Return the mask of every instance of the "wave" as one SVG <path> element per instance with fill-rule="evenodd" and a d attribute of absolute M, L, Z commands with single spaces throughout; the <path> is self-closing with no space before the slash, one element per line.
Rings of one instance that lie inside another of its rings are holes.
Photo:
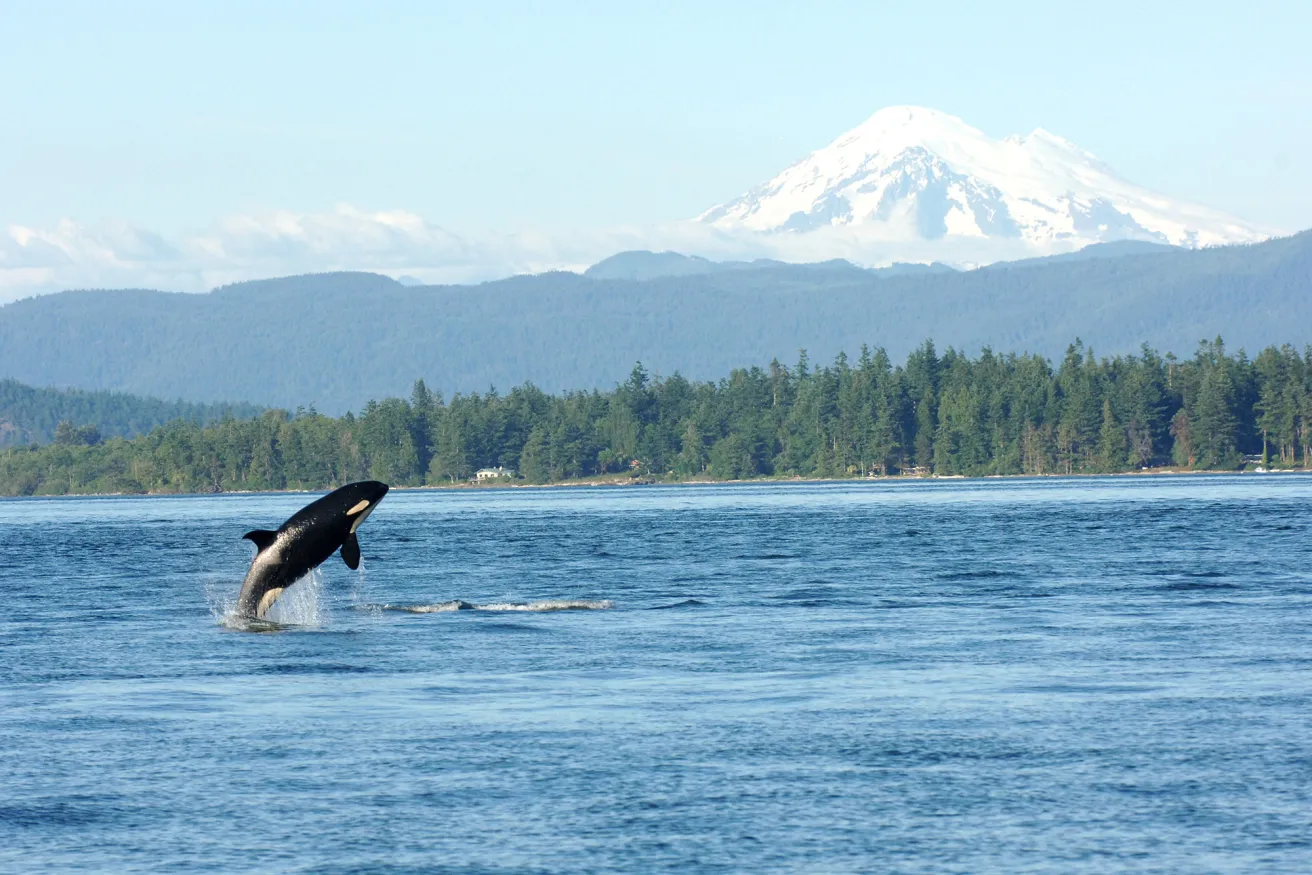
<path fill-rule="evenodd" d="M 1236 584 L 1224 582 L 1211 583 L 1199 580 L 1195 581 L 1179 581 L 1158 585 L 1156 589 L 1167 591 L 1199 591 L 1232 590 L 1242 589 L 1242 587 Z"/>
<path fill-rule="evenodd" d="M 937 575 L 938 579 L 950 581 L 971 580 L 981 580 L 1004 577 L 1006 573 L 992 569 L 980 569 L 974 570 L 941 573 Z"/>
<path fill-rule="evenodd" d="M 441 613 L 465 610 L 500 612 L 541 612 L 583 610 L 606 610 L 615 607 L 612 600 L 549 599 L 524 603 L 512 602 L 500 602 L 479 604 L 458 600 L 422 605 L 397 605 L 387 604 L 372 606 L 361 606 L 367 609 L 373 609 L 425 614 L 430 613 Z"/>
<path fill-rule="evenodd" d="M 568 610 L 606 610 L 614 607 L 614 603 L 610 600 L 565 600 L 548 600 L 526 603 L 495 603 L 477 606 L 477 610 L 500 611 L 528 611 L 532 612 Z"/>
<path fill-rule="evenodd" d="M 650 610 L 662 610 L 677 609 L 701 607 L 706 605 L 706 602 L 694 598 L 690 598 L 676 603 L 659 605 L 648 608 Z"/>
<path fill-rule="evenodd" d="M 372 668 L 365 666 L 331 663 L 277 663 L 259 667 L 253 670 L 255 674 L 360 674 L 372 672 Z"/>

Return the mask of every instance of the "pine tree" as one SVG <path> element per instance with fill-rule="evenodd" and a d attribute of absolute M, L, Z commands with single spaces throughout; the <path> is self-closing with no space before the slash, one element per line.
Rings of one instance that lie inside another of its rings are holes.
<path fill-rule="evenodd" d="M 1173 449 L 1173 459 L 1177 465 L 1190 468 L 1195 466 L 1196 458 L 1189 415 L 1186 410 L 1180 409 L 1172 420 L 1170 431 L 1171 435 L 1174 440 Z"/>
<path fill-rule="evenodd" d="M 551 462 L 549 450 L 549 439 L 546 427 L 538 424 L 530 433 L 521 453 L 520 472 L 529 483 L 547 483 L 551 476 Z"/>
<path fill-rule="evenodd" d="M 1197 461 L 1203 467 L 1234 467 L 1237 463 L 1238 423 L 1231 410 L 1231 399 L 1233 388 L 1223 363 L 1218 363 L 1206 368 L 1202 377 L 1191 422 L 1197 454 Z"/>
<path fill-rule="evenodd" d="M 932 470 L 934 462 L 934 440 L 937 421 L 937 405 L 932 388 L 926 388 L 916 403 L 915 412 L 914 464 L 927 471 Z"/>
<path fill-rule="evenodd" d="M 1112 409 L 1110 399 L 1104 399 L 1098 453 L 1098 464 L 1102 471 L 1108 473 L 1121 470 L 1124 466 L 1127 455 L 1126 438 L 1125 432 L 1116 421 Z"/>

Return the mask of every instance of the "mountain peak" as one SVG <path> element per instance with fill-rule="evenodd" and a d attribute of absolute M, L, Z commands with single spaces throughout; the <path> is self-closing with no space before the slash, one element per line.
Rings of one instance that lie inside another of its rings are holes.
<path fill-rule="evenodd" d="M 917 146 L 934 151 L 951 151 L 953 144 L 964 144 L 987 140 L 986 135 L 955 116 L 933 109 L 918 106 L 900 105 L 879 110 L 858 126 L 837 139 L 826 150 L 849 150 L 855 147 L 866 153 L 875 154 L 895 153 Z"/>
<path fill-rule="evenodd" d="M 966 126 L 960 118 L 933 108 L 911 105 L 895 105 L 882 108 L 873 113 L 859 128 L 879 128 L 888 129 L 897 127 L 938 126 L 952 125 Z"/>
<path fill-rule="evenodd" d="M 1069 249 L 1094 243 L 1128 239 L 1191 247 L 1257 241 L 1273 234 L 1214 210 L 1164 197 L 1125 181 L 1092 154 L 1072 142 L 1040 127 L 1028 135 L 993 139 L 956 116 L 926 107 L 900 105 L 882 108 L 865 121 L 736 200 L 705 211 L 698 220 L 726 230 L 805 234 L 841 227 L 846 235 L 874 241 L 974 239 L 1020 241 L 1039 253 Z"/>

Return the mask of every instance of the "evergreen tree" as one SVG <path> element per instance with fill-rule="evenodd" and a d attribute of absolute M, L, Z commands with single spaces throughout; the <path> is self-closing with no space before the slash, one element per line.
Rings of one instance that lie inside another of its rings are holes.
<path fill-rule="evenodd" d="M 708 461 L 704 440 L 695 420 L 688 418 L 683 434 L 681 447 L 677 462 L 676 472 L 683 476 L 697 476 L 705 472 Z"/>
<path fill-rule="evenodd" d="M 550 457 L 547 430 L 540 424 L 531 431 L 521 453 L 521 464 L 520 473 L 529 483 L 545 483 L 550 479 L 552 466 Z"/>
<path fill-rule="evenodd" d="M 1173 449 L 1173 459 L 1178 466 L 1193 468 L 1197 460 L 1192 437 L 1192 430 L 1189 416 L 1187 410 L 1181 409 L 1172 420 L 1171 427 L 1171 434 L 1174 440 Z"/>
<path fill-rule="evenodd" d="M 1127 456 L 1126 435 L 1115 419 L 1112 409 L 1110 399 L 1104 399 L 1098 454 L 1098 464 L 1102 471 L 1108 473 L 1120 470 L 1124 467 Z"/>
<path fill-rule="evenodd" d="M 1234 467 L 1238 464 L 1238 436 L 1239 424 L 1231 408 L 1235 389 L 1222 344 L 1219 339 L 1213 343 L 1203 343 L 1196 360 L 1201 374 L 1193 407 L 1190 413 L 1190 422 L 1197 463 L 1205 468 Z"/>

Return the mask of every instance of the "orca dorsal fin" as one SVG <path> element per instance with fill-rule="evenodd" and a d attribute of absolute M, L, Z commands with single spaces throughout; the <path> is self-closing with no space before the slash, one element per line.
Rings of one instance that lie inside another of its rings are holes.
<path fill-rule="evenodd" d="M 340 552 L 343 560 L 350 569 L 355 570 L 359 568 L 361 557 L 360 546 L 356 535 L 352 532 L 346 538 L 342 545 Z"/>
<path fill-rule="evenodd" d="M 267 548 L 273 543 L 277 536 L 277 532 L 266 530 L 253 530 L 243 535 L 242 537 L 251 541 L 256 545 L 258 551 L 262 551 Z"/>

